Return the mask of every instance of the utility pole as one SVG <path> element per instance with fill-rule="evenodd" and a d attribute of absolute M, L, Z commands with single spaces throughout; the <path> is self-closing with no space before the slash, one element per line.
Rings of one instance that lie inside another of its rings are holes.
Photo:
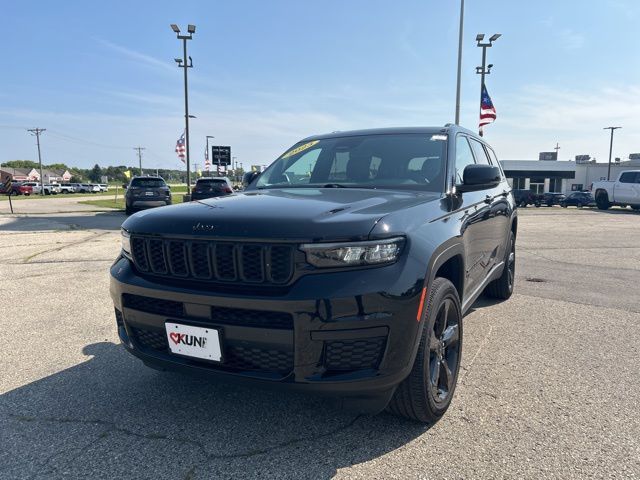
<path fill-rule="evenodd" d="M 610 174 L 612 155 L 612 150 L 613 140 L 614 130 L 622 128 L 623 127 L 616 127 L 610 126 L 612 127 L 605 127 L 602 129 L 608 129 L 611 131 L 610 136 L 610 142 L 609 159 L 608 164 L 607 181 L 611 180 L 610 179 Z"/>
<path fill-rule="evenodd" d="M 206 137 L 206 153 L 205 160 L 207 160 L 209 165 L 205 165 L 205 169 L 208 173 L 208 175 L 206 176 L 211 176 L 211 171 L 212 159 L 210 156 L 211 153 L 209 149 L 209 139 L 213 139 L 216 137 L 208 135 Z"/>
<path fill-rule="evenodd" d="M 176 58 L 174 59 L 179 68 L 183 68 L 184 72 L 184 89 L 185 111 L 185 136 L 186 158 L 186 171 L 187 175 L 186 179 L 187 187 L 187 194 L 188 196 L 191 187 L 190 182 L 190 152 L 189 129 L 188 89 L 188 69 L 193 67 L 192 58 L 187 56 L 187 40 L 191 40 L 196 29 L 195 25 L 188 24 L 188 35 L 180 35 L 180 28 L 175 24 L 171 24 L 172 30 L 177 34 L 177 38 L 183 41 L 183 59 Z"/>
<path fill-rule="evenodd" d="M 558 142 L 557 142 L 555 147 L 554 148 L 555 152 L 556 150 L 556 160 L 558 160 L 559 151 L 561 147 L 560 147 Z"/>
<path fill-rule="evenodd" d="M 37 141 L 37 145 L 39 164 L 40 183 L 41 185 L 40 192 L 41 196 L 45 194 L 44 186 L 44 182 L 41 157 L 40 138 L 40 134 L 47 130 L 45 129 L 35 128 L 33 129 L 27 129 L 31 134 L 36 136 Z"/>
<path fill-rule="evenodd" d="M 476 68 L 476 74 L 481 74 L 480 98 L 480 102 L 479 109 L 481 114 L 482 106 L 482 99 L 483 93 L 485 86 L 485 75 L 490 74 L 493 64 L 486 65 L 486 50 L 491 47 L 493 42 L 497 40 L 500 36 L 502 35 L 498 33 L 491 36 L 488 42 L 483 42 L 485 34 L 477 34 L 476 38 L 477 46 L 482 48 L 482 65 L 477 67 Z"/>
<path fill-rule="evenodd" d="M 455 124 L 459 126 L 460 118 L 461 85 L 462 52 L 463 40 L 464 9 L 464 0 L 461 0 L 460 8 L 459 25 L 459 41 L 458 48 L 457 71 L 456 103 L 455 112 Z"/>
<path fill-rule="evenodd" d="M 139 160 L 139 164 L 140 176 L 144 175 L 143 174 L 142 163 L 142 150 L 145 150 L 145 147 L 141 147 L 140 146 L 132 148 L 137 151 Z"/>

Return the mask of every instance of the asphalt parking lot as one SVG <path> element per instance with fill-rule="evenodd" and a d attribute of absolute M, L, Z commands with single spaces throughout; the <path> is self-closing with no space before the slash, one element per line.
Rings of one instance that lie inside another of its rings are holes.
<path fill-rule="evenodd" d="M 1 365 L 0 386 L 0 478 L 330 478 L 529 478 L 640 477 L 640 214 L 615 209 L 605 212 L 583 209 L 531 208 L 521 211 L 518 237 L 516 294 L 507 302 L 495 304 L 481 298 L 465 319 L 465 340 L 461 376 L 452 407 L 440 422 L 428 428 L 385 414 L 370 418 L 336 410 L 323 399 L 209 382 L 147 369 L 119 346 L 108 288 L 108 268 L 120 248 L 119 227 L 125 215 L 114 212 L 43 213 L 26 216 L 0 215 L 0 296 L 3 306 L 0 318 Z"/>

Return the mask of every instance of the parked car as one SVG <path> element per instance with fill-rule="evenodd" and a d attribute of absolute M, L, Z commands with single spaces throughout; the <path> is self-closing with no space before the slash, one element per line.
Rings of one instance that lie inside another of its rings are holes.
<path fill-rule="evenodd" d="M 532 191 L 524 189 L 514 189 L 513 193 L 516 203 L 518 207 L 526 207 L 529 205 L 539 205 L 539 200 L 536 195 Z"/>
<path fill-rule="evenodd" d="M 40 194 L 44 187 L 44 195 L 58 194 L 57 193 L 57 192 L 51 185 L 45 184 L 43 188 L 39 182 L 26 182 L 22 185 L 29 186 L 32 188 L 32 193 L 35 194 Z"/>
<path fill-rule="evenodd" d="M 30 186 L 20 182 L 12 182 L 11 186 L 8 192 L 5 190 L 4 185 L 0 182 L 0 194 L 17 195 L 23 195 L 28 196 L 32 194 L 33 188 Z"/>
<path fill-rule="evenodd" d="M 539 197 L 538 206 L 543 205 L 550 207 L 554 205 L 560 205 L 562 201 L 567 197 L 562 193 L 547 192 L 543 194 Z"/>
<path fill-rule="evenodd" d="M 89 184 L 89 189 L 90 193 L 100 193 L 102 190 L 102 188 L 97 184 Z"/>
<path fill-rule="evenodd" d="M 436 421 L 446 412 L 455 391 L 462 350 L 463 316 L 482 292 L 503 300 L 512 295 L 516 256 L 517 211 L 510 187 L 491 147 L 471 131 L 449 124 L 444 127 L 392 128 L 334 133 L 306 138 L 289 149 L 262 173 L 253 175 L 245 192 L 219 198 L 166 207 L 131 216 L 122 224 L 122 252 L 111 267 L 111 295 L 114 303 L 118 333 L 125 348 L 149 366 L 322 393 L 341 398 L 343 406 L 374 414 L 387 407 L 397 414 L 428 424 Z M 142 177 L 131 183 L 153 181 Z"/>
<path fill-rule="evenodd" d="M 73 185 L 69 184 L 62 184 L 61 183 L 60 188 L 61 193 L 66 194 L 70 194 L 75 192 L 75 188 Z"/>
<path fill-rule="evenodd" d="M 620 173 L 617 181 L 604 181 L 594 182 L 592 186 L 592 191 L 595 192 L 595 199 L 599 209 L 605 210 L 615 205 L 624 207 L 630 206 L 635 210 L 640 210 L 640 170 L 635 170 L 631 171 L 625 171 Z"/>
<path fill-rule="evenodd" d="M 54 195 L 61 193 L 61 186 L 58 184 L 54 183 L 52 184 L 45 184 L 45 188 L 49 188 L 51 193 Z"/>
<path fill-rule="evenodd" d="M 125 192 L 125 198 L 126 214 L 129 215 L 139 209 L 170 205 L 172 202 L 170 189 L 162 177 L 145 177 L 136 177 L 132 178 Z"/>
<path fill-rule="evenodd" d="M 560 202 L 560 207 L 566 208 L 569 206 L 575 206 L 581 208 L 585 206 L 590 207 L 596 206 L 595 200 L 591 193 L 586 191 L 584 192 L 574 192 L 568 195 L 565 199 Z"/>
<path fill-rule="evenodd" d="M 225 177 L 205 177 L 197 179 L 195 186 L 192 189 L 192 200 L 201 200 L 214 197 L 218 197 L 232 194 L 233 192 L 230 180 Z"/>
<path fill-rule="evenodd" d="M 108 185 L 109 184 L 98 184 L 99 187 L 101 192 L 107 192 L 109 188 Z"/>

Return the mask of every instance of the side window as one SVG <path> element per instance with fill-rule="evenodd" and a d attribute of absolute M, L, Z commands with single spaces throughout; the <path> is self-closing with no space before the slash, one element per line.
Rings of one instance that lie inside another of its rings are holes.
<path fill-rule="evenodd" d="M 620 177 L 620 182 L 623 183 L 635 183 L 636 172 L 624 172 Z"/>
<path fill-rule="evenodd" d="M 470 142 L 476 159 L 476 163 L 481 164 L 489 165 L 491 164 L 482 144 L 473 138 L 469 138 L 469 142 Z"/>
<path fill-rule="evenodd" d="M 463 184 L 463 174 L 464 168 L 468 165 L 476 164 L 470 147 L 466 137 L 463 135 L 458 135 L 456 138 L 456 157 L 455 161 L 456 179 L 457 184 Z"/>

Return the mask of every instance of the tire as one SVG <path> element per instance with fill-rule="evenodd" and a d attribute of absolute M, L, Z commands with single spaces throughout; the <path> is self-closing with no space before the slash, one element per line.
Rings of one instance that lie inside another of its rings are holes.
<path fill-rule="evenodd" d="M 640 205 L 632 205 L 631 208 L 635 211 L 639 211 L 640 209 Z"/>
<path fill-rule="evenodd" d="M 521 201 L 519 205 L 520 207 L 525 208 L 527 207 L 527 202 L 523 201 Z"/>
<path fill-rule="evenodd" d="M 510 231 L 508 247 L 505 257 L 505 267 L 501 276 L 488 285 L 485 290 L 486 295 L 492 298 L 504 300 L 510 298 L 513 292 L 515 277 L 516 256 L 515 243 L 515 235 Z"/>
<path fill-rule="evenodd" d="M 599 210 L 606 210 L 610 208 L 611 207 L 611 203 L 609 201 L 608 197 L 608 193 L 601 191 L 597 193 L 596 198 L 596 204 Z"/>
<path fill-rule="evenodd" d="M 563 208 L 567 208 L 567 204 L 565 203 L 563 203 L 559 205 Z"/>
<path fill-rule="evenodd" d="M 462 350 L 463 326 L 460 302 L 457 290 L 449 280 L 442 278 L 436 278 L 433 283 L 423 309 L 425 313 L 423 320 L 423 327 L 417 354 L 411 371 L 407 378 L 399 384 L 387 408 L 390 412 L 421 423 L 432 424 L 438 421 L 447 410 L 453 397 L 458 376 Z"/>
<path fill-rule="evenodd" d="M 580 202 L 578 202 L 576 206 L 578 207 L 576 208 L 582 208 L 583 206 L 584 205 Z"/>

